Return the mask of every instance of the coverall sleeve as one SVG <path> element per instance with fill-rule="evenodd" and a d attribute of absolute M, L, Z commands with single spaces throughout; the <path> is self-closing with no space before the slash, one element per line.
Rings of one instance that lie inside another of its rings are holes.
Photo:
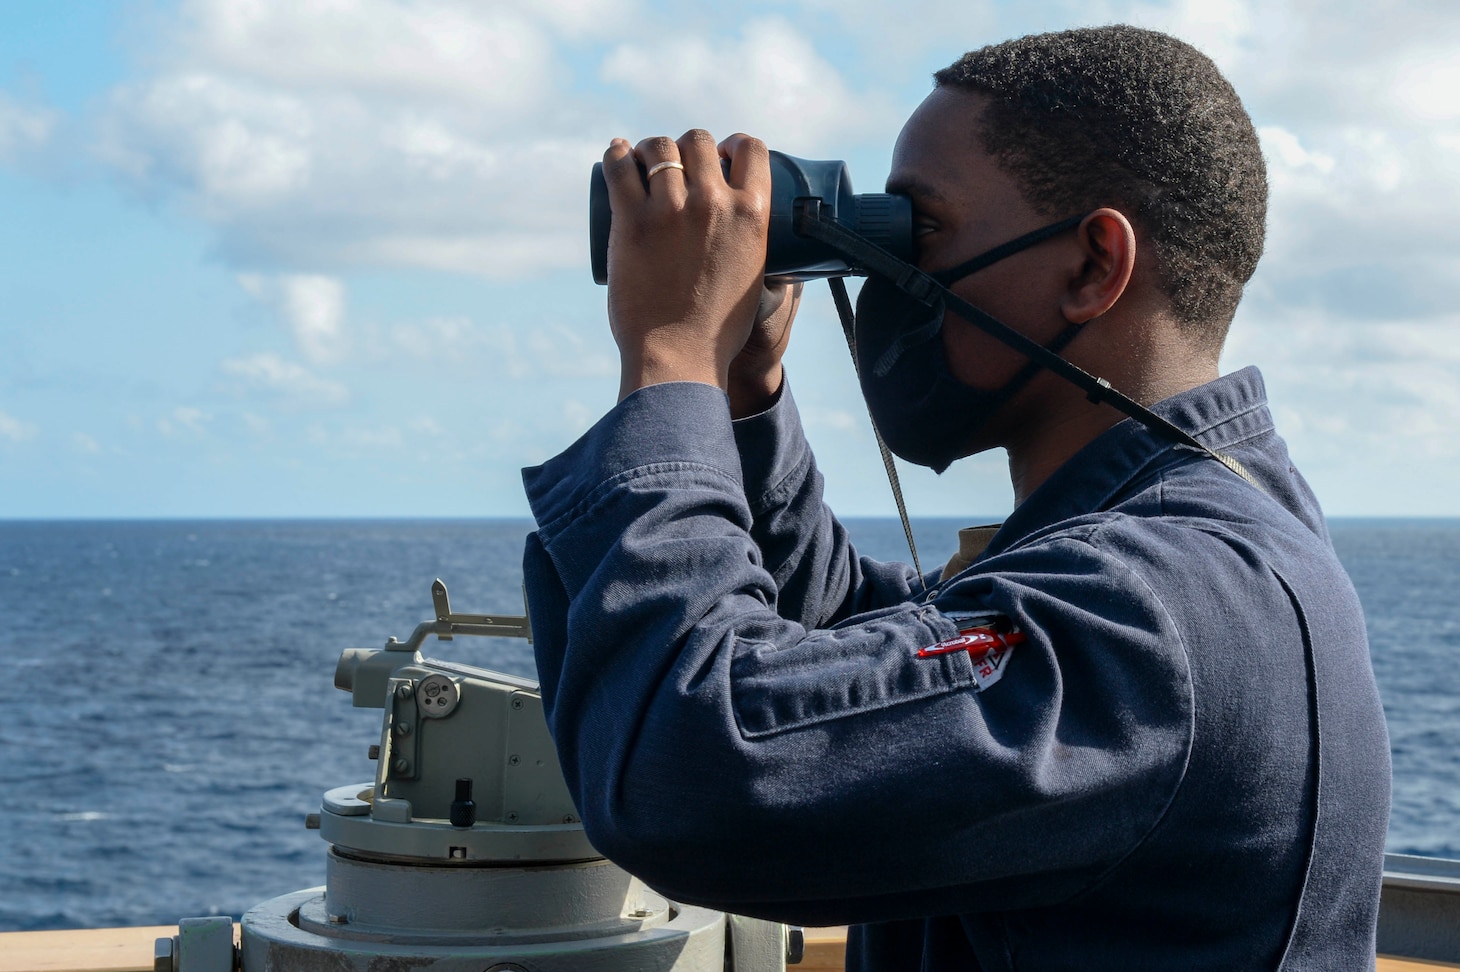
<path fill-rule="evenodd" d="M 907 600 L 921 587 L 916 573 L 907 565 L 859 557 L 846 532 L 823 501 L 823 480 L 805 437 L 788 383 L 783 385 L 777 402 L 763 413 L 733 422 L 735 441 L 740 454 L 744 493 L 751 518 L 749 532 L 775 585 L 774 607 L 780 616 L 810 628 L 823 627 L 852 614 Z"/>
<path fill-rule="evenodd" d="M 755 541 L 726 400 L 710 385 L 656 385 L 631 395 L 564 454 L 523 474 L 539 530 L 529 537 L 524 562 L 544 702 L 568 785 L 596 849 L 677 900 L 781 920 L 833 924 L 1054 903 L 1085 890 L 1130 852 L 1156 824 L 1178 786 L 1191 740 L 1191 682 L 1178 636 L 1160 604 L 1120 562 L 1079 537 L 1057 537 L 1000 556 L 987 573 L 968 572 L 933 604 L 898 603 L 844 617 L 829 627 L 809 627 L 776 612 L 777 585 Z M 956 639 L 958 613 L 998 611 L 1026 634 L 996 684 L 981 683 L 969 653 L 953 650 L 921 657 L 918 650 Z"/>

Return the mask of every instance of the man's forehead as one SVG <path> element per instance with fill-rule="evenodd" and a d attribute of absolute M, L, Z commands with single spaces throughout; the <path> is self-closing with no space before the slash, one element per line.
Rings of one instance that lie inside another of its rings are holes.
<path fill-rule="evenodd" d="M 895 144 L 887 191 L 937 199 L 948 196 L 947 184 L 966 168 L 971 156 L 982 156 L 981 126 L 986 97 L 978 93 L 940 85 L 930 93 L 908 119 Z"/>

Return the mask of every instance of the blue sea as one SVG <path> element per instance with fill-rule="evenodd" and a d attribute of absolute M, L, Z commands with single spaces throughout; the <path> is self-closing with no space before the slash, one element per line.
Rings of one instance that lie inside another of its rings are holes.
<path fill-rule="evenodd" d="M 377 646 L 431 616 L 430 583 L 442 577 L 459 612 L 521 613 L 520 550 L 530 524 L 519 521 L 0 522 L 0 931 L 165 924 L 187 915 L 238 914 L 259 901 L 323 882 L 325 844 L 301 823 L 326 789 L 372 777 L 366 749 L 378 737 L 379 711 L 353 708 L 331 683 L 341 648 Z M 1390 725 L 1396 774 L 1389 850 L 1460 858 L 1460 596 L 1460 521 L 1336 520 L 1333 539 L 1365 605 L 1375 668 Z M 429 647 L 432 654 L 530 677 L 531 647 L 515 640 L 461 639 Z M 901 528 L 893 519 L 850 522 L 858 547 L 872 556 L 906 559 Z M 953 553 L 958 522 L 925 520 L 915 524 L 925 567 Z"/>

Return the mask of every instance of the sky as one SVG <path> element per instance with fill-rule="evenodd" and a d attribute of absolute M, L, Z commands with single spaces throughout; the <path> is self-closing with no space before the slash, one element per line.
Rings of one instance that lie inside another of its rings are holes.
<path fill-rule="evenodd" d="M 1236 86 L 1260 131 L 1272 186 L 1267 251 L 1236 318 L 1221 368 L 1262 367 L 1280 430 L 1330 515 L 1460 516 L 1460 163 L 1460 5 L 1444 0 L 1371 5 L 1337 0 L 1101 0 L 707 3 L 636 0 L 203 0 L 97 3 L 8 0 L 0 4 L 0 518 L 526 516 L 519 470 L 561 451 L 615 402 L 618 364 L 587 257 L 587 174 L 613 136 L 746 131 L 795 156 L 847 160 L 859 191 L 880 191 L 898 128 L 931 86 L 931 73 L 969 49 L 1024 33 L 1119 21 L 1167 30 L 1207 51 Z M 835 510 L 860 517 L 896 514 L 827 290 L 809 287 L 786 365 Z M 1000 517 L 1013 501 L 1001 453 L 963 460 L 942 476 L 902 466 L 911 515 Z"/>

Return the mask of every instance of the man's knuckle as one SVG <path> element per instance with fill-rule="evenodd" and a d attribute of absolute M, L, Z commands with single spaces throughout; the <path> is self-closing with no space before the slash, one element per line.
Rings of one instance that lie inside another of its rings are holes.
<path fill-rule="evenodd" d="M 755 159 L 768 155 L 769 151 L 762 140 L 748 135 L 740 134 L 734 137 L 738 140 L 735 149 L 737 155 L 745 155 Z"/>
<path fill-rule="evenodd" d="M 749 220 L 763 220 L 768 211 L 768 200 L 762 194 L 754 192 L 744 192 L 737 195 L 736 210 L 737 215 Z"/>

